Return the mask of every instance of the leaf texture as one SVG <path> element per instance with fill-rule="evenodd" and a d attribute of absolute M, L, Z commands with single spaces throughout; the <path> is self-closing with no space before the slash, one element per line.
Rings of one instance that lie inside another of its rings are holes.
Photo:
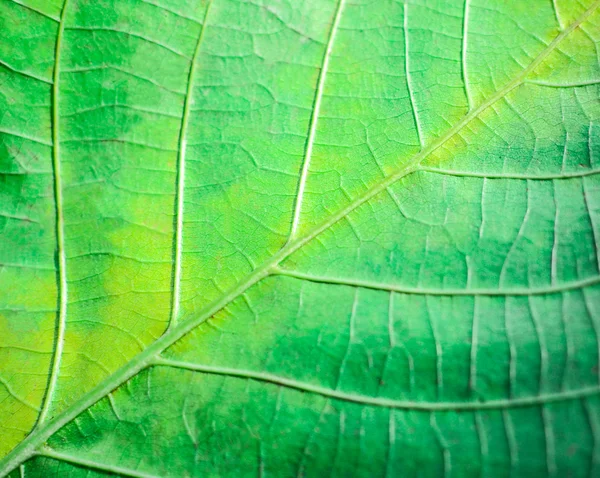
<path fill-rule="evenodd" d="M 597 476 L 600 471 L 600 17 L 599 0 L 377 0 L 100 0 L 3 0 L 0 4 L 0 231 L 0 476 Z"/>

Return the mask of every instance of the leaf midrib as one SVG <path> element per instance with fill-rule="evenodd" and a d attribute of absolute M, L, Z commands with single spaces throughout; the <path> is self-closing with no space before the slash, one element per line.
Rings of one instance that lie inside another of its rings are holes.
<path fill-rule="evenodd" d="M 362 195 L 314 228 L 304 236 L 287 243 L 273 256 L 255 269 L 220 298 L 214 301 L 198 313 L 197 318 L 191 318 L 168 330 L 157 340 L 136 356 L 112 375 L 108 377 L 53 419 L 39 426 L 0 461 L 0 476 L 4 476 L 35 454 L 37 449 L 53 434 L 81 413 L 146 368 L 153 365 L 162 352 L 239 297 L 252 286 L 274 273 L 274 269 L 285 259 L 351 213 L 353 211 L 404 177 L 421 170 L 420 165 L 424 159 L 452 138 L 481 113 L 524 82 L 527 76 L 556 48 L 558 44 L 590 16 L 600 6 L 600 0 L 596 0 L 581 16 L 568 27 L 561 31 L 547 47 L 524 69 L 514 78 L 477 107 L 471 110 L 445 134 L 416 154 L 395 172 L 370 188 Z"/>

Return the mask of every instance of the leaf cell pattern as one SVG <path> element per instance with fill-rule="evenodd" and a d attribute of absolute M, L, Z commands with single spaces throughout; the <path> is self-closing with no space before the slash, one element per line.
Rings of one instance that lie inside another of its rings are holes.
<path fill-rule="evenodd" d="M 600 471 L 600 101 L 600 1 L 366 0 L 163 0 L 1 0 L 0 5 L 0 182 L 0 476 L 241 476 L 597 476 Z"/>

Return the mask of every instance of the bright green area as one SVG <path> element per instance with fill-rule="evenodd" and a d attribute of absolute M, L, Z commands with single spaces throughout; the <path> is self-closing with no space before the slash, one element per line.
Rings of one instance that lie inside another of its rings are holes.
<path fill-rule="evenodd" d="M 599 476 L 600 465 L 600 1 L 580 0 L 377 0 L 182 0 L 0 1 L 0 476 L 489 476 Z"/>

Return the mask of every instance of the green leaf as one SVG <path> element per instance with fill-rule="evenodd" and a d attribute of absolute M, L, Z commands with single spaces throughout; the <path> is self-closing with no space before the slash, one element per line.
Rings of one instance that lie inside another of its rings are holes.
<path fill-rule="evenodd" d="M 529 476 L 597 476 L 600 472 L 600 44 L 600 0 L 304 0 L 3 0 L 0 4 L 0 430 L 0 476 Z"/>

